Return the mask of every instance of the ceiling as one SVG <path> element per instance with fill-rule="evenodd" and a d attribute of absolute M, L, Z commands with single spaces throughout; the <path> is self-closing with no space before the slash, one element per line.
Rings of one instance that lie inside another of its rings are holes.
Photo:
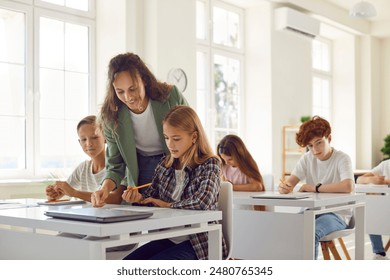
<path fill-rule="evenodd" d="M 390 0 L 365 0 L 363 1 L 369 2 L 375 6 L 378 14 L 377 16 L 369 19 L 371 21 L 390 21 Z M 260 1 L 264 1 L 280 3 L 290 2 L 295 3 L 304 2 L 301 0 L 290 0 L 292 1 L 284 0 L 224 0 L 224 1 L 232 3 L 242 7 L 247 7 L 254 6 L 260 2 Z M 355 4 L 363 0 L 307 0 L 305 1 L 311 2 L 309 1 L 318 2 L 327 2 L 344 9 L 346 14 L 348 14 L 349 9 Z"/>
<path fill-rule="evenodd" d="M 377 11 L 377 16 L 370 19 L 368 20 L 375 21 L 379 21 L 390 20 L 390 1 L 388 0 L 366 0 L 364 1 L 369 2 L 374 5 Z M 362 1 L 360 0 L 322 0 L 329 2 L 342 8 L 343 8 L 348 11 L 352 6 L 358 2 Z"/>

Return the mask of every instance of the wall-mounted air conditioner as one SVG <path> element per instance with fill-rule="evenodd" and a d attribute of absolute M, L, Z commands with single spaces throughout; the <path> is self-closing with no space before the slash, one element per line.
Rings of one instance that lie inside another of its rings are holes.
<path fill-rule="evenodd" d="M 275 9 L 275 25 L 276 29 L 281 30 L 285 30 L 294 32 L 298 34 L 303 35 L 310 38 L 314 38 L 319 35 L 320 27 L 320 22 L 317 20 L 303 13 L 297 11 L 293 9 L 286 7 L 283 7 Z"/>

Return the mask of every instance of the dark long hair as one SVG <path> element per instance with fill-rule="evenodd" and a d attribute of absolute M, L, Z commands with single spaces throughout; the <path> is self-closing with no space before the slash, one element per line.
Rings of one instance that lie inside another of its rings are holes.
<path fill-rule="evenodd" d="M 220 158 L 223 166 L 227 163 L 222 159 L 221 154 L 225 154 L 227 156 L 231 156 L 235 161 L 240 171 L 250 178 L 261 183 L 264 187 L 263 179 L 256 162 L 250 154 L 241 138 L 235 135 L 226 135 L 219 143 L 217 147 L 217 153 Z"/>
<path fill-rule="evenodd" d="M 118 110 L 122 105 L 125 106 L 117 97 L 113 84 L 117 73 L 127 71 L 135 82 L 138 76 L 141 78 L 145 88 L 145 92 L 149 99 L 163 101 L 167 99 L 172 86 L 162 82 L 158 81 L 154 75 L 140 58 L 139 56 L 133 53 L 123 53 L 125 54 L 120 54 L 112 58 L 109 62 L 106 95 L 100 111 L 100 121 L 105 125 L 110 124 L 114 126 L 114 130 L 117 126 L 118 120 Z"/>

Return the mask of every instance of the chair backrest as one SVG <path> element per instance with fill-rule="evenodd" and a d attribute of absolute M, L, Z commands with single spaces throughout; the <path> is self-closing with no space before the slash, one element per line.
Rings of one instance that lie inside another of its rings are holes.
<path fill-rule="evenodd" d="M 225 241 L 228 248 L 228 254 L 227 258 L 230 258 L 232 250 L 233 232 L 233 187 L 231 183 L 225 181 L 221 182 L 221 186 L 219 194 L 218 203 L 219 210 L 222 211 L 222 220 L 221 222 L 222 226 L 222 230 Z"/>
<path fill-rule="evenodd" d="M 349 220 L 349 224 L 347 228 L 348 229 L 354 229 L 355 227 L 355 217 L 354 213 L 351 217 L 350 222 Z"/>
<path fill-rule="evenodd" d="M 273 174 L 266 174 L 262 175 L 265 188 L 266 191 L 273 191 L 274 189 L 274 178 Z"/>

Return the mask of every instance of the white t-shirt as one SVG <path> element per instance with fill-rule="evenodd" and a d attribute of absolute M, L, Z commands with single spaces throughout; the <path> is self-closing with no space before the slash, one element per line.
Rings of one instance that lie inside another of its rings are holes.
<path fill-rule="evenodd" d="M 382 161 L 380 164 L 373 168 L 371 172 L 380 176 L 385 176 L 385 179 L 389 179 L 390 177 L 390 160 L 384 160 L 386 161 Z"/>
<path fill-rule="evenodd" d="M 136 149 L 144 156 L 151 156 L 158 155 L 163 153 L 163 149 L 162 145 L 155 120 L 152 108 L 149 101 L 146 109 L 143 113 L 139 114 L 135 114 L 129 110 L 132 121 L 132 124 L 134 132 L 134 137 L 136 145 Z"/>
<path fill-rule="evenodd" d="M 97 173 L 93 175 L 92 168 L 92 160 L 85 160 L 84 162 L 80 163 L 68 178 L 67 183 L 76 189 L 87 192 L 94 192 L 100 188 L 100 185 L 105 177 L 105 169 L 103 169 Z"/>
<path fill-rule="evenodd" d="M 172 195 L 172 197 L 175 202 L 180 200 L 183 192 L 184 187 L 185 175 L 185 171 L 183 170 L 175 170 L 176 186 L 176 187 Z M 189 235 L 184 235 L 186 236 L 181 236 L 170 238 L 170 239 L 173 243 L 178 244 L 187 240 L 189 240 Z"/>
<path fill-rule="evenodd" d="M 305 153 L 300 159 L 291 174 L 302 180 L 305 180 L 307 184 L 314 185 L 319 184 L 317 183 L 327 184 L 339 182 L 346 179 L 350 179 L 354 182 L 354 176 L 350 157 L 346 154 L 340 151 L 333 149 L 333 153 L 329 159 L 324 161 L 319 160 L 310 152 Z M 335 211 L 334 213 L 337 214 L 348 224 L 352 214 L 352 210 L 346 210 Z"/>

